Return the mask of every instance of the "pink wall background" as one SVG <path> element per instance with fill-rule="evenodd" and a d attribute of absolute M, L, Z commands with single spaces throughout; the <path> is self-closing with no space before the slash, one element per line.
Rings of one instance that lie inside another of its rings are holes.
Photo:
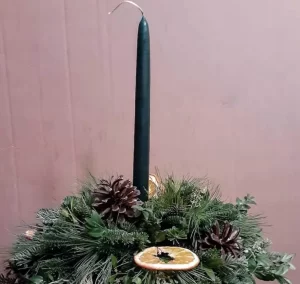
<path fill-rule="evenodd" d="M 274 241 L 274 249 L 299 253 L 300 173 L 300 94 L 300 2 L 295 0 L 205 1 L 140 0 L 150 24 L 152 43 L 152 95 L 151 170 L 158 166 L 162 174 L 173 172 L 178 175 L 208 176 L 222 187 L 224 197 L 231 200 L 248 192 L 256 196 L 260 211 L 268 216 L 268 222 L 273 225 L 265 231 Z M 134 8 L 125 5 L 112 16 L 106 14 L 120 1 L 116 0 L 54 0 L 50 1 L 32 0 L 0 0 L 0 188 L 1 192 L 0 211 L 1 246 L 8 245 L 14 239 L 15 227 L 22 221 L 31 222 L 38 207 L 56 205 L 62 197 L 74 190 L 77 179 L 83 178 L 87 169 L 100 176 L 118 172 L 131 177 L 132 167 L 136 31 L 140 15 Z M 289 275 L 295 282 L 300 274 L 299 270 Z M 296 257 L 295 263 L 300 269 L 300 261 Z"/>

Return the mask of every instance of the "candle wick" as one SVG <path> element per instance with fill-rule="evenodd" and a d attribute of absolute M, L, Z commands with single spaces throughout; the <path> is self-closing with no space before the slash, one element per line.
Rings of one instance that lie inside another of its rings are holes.
<path fill-rule="evenodd" d="M 144 11 L 142 9 L 139 5 L 132 1 L 131 1 L 126 0 L 122 2 L 117 5 L 112 11 L 108 13 L 110 15 L 111 14 L 116 10 L 123 4 L 125 3 L 130 4 L 134 6 L 139 9 L 143 17 L 144 13 Z"/>

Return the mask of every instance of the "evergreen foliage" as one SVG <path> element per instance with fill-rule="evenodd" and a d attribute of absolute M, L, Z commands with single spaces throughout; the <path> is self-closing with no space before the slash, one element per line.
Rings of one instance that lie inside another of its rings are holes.
<path fill-rule="evenodd" d="M 24 235 L 19 236 L 11 250 L 6 274 L 0 276 L 0 284 L 28 283 L 39 284 L 63 284 L 67 283 L 78 284 L 200 284 L 253 284 L 257 278 L 266 281 L 276 280 L 282 284 L 292 283 L 285 276 L 288 270 L 294 268 L 291 262 L 293 256 L 283 253 L 273 253 L 268 250 L 270 243 L 263 238 L 261 227 L 263 218 L 248 213 L 251 206 L 256 204 L 252 196 L 248 196 L 237 200 L 236 204 L 222 202 L 219 188 L 213 188 L 202 180 L 190 179 L 176 180 L 169 176 L 164 182 L 164 191 L 143 204 L 134 206 L 134 217 L 129 220 L 114 218 L 105 218 L 94 206 L 94 193 L 98 181 L 93 177 L 92 181 L 84 184 L 80 195 L 66 197 L 58 209 L 40 209 L 37 214 L 38 223 L 34 228 L 34 237 L 28 238 Z M 133 255 L 149 246 L 171 246 L 173 245 L 188 248 L 200 257 L 200 265 L 191 271 L 169 272 L 148 271 L 134 265 Z M 238 255 L 233 255 L 215 247 L 206 249 L 202 246 L 204 239 L 217 222 L 222 233 L 225 224 L 230 224 L 230 230 L 234 229 L 239 231 L 238 244 L 241 249 Z"/>

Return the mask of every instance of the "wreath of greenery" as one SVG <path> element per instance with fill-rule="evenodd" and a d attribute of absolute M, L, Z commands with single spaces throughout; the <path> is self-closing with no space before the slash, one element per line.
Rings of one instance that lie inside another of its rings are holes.
<path fill-rule="evenodd" d="M 40 284 L 45 283 L 104 284 L 108 283 L 131 284 L 165 284 L 169 283 L 178 284 L 253 284 L 257 278 L 266 281 L 276 280 L 280 283 L 292 283 L 284 276 L 288 270 L 294 268 L 291 262 L 293 256 L 283 253 L 272 252 L 268 250 L 270 242 L 263 237 L 261 228 L 263 219 L 261 215 L 252 215 L 248 212 L 251 206 L 255 204 L 254 198 L 248 195 L 241 199 L 237 199 L 235 204 L 222 201 L 219 189 L 211 186 L 207 180 L 189 179 L 176 180 L 171 176 L 164 180 L 158 194 L 141 205 L 133 205 L 134 217 L 125 219 L 108 218 L 96 210 L 94 194 L 102 181 L 93 178 L 84 184 L 78 195 L 66 197 L 58 209 L 42 209 L 37 212 L 38 225 L 31 227 L 32 233 L 19 236 L 11 251 L 6 274 L 1 275 L 0 283 L 27 283 Z M 198 255 L 201 263 L 192 271 L 149 271 L 137 266 L 133 260 L 133 255 L 150 246 L 178 246 L 186 248 Z M 227 230 L 228 239 L 218 243 L 216 237 L 222 238 L 223 230 Z"/>

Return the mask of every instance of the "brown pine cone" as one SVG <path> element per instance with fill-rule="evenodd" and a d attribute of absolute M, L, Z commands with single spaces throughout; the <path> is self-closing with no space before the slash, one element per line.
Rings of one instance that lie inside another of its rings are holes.
<path fill-rule="evenodd" d="M 93 205 L 97 212 L 101 214 L 106 218 L 120 221 L 134 217 L 134 212 L 133 205 L 141 205 L 142 203 L 138 198 L 140 191 L 136 187 L 132 185 L 131 181 L 123 179 L 123 176 L 120 176 L 114 180 L 113 176 L 110 180 L 101 180 L 97 188 L 93 193 L 94 202 Z"/>
<path fill-rule="evenodd" d="M 231 254 L 235 257 L 239 255 L 241 250 L 240 244 L 238 242 L 239 230 L 234 230 L 233 226 L 230 223 L 226 222 L 223 227 L 223 229 L 221 232 L 220 228 L 219 223 L 217 221 L 216 224 L 211 228 L 210 232 L 206 232 L 206 236 L 204 239 L 201 243 L 201 247 L 204 249 L 215 248 L 219 249 L 224 254 Z"/>

